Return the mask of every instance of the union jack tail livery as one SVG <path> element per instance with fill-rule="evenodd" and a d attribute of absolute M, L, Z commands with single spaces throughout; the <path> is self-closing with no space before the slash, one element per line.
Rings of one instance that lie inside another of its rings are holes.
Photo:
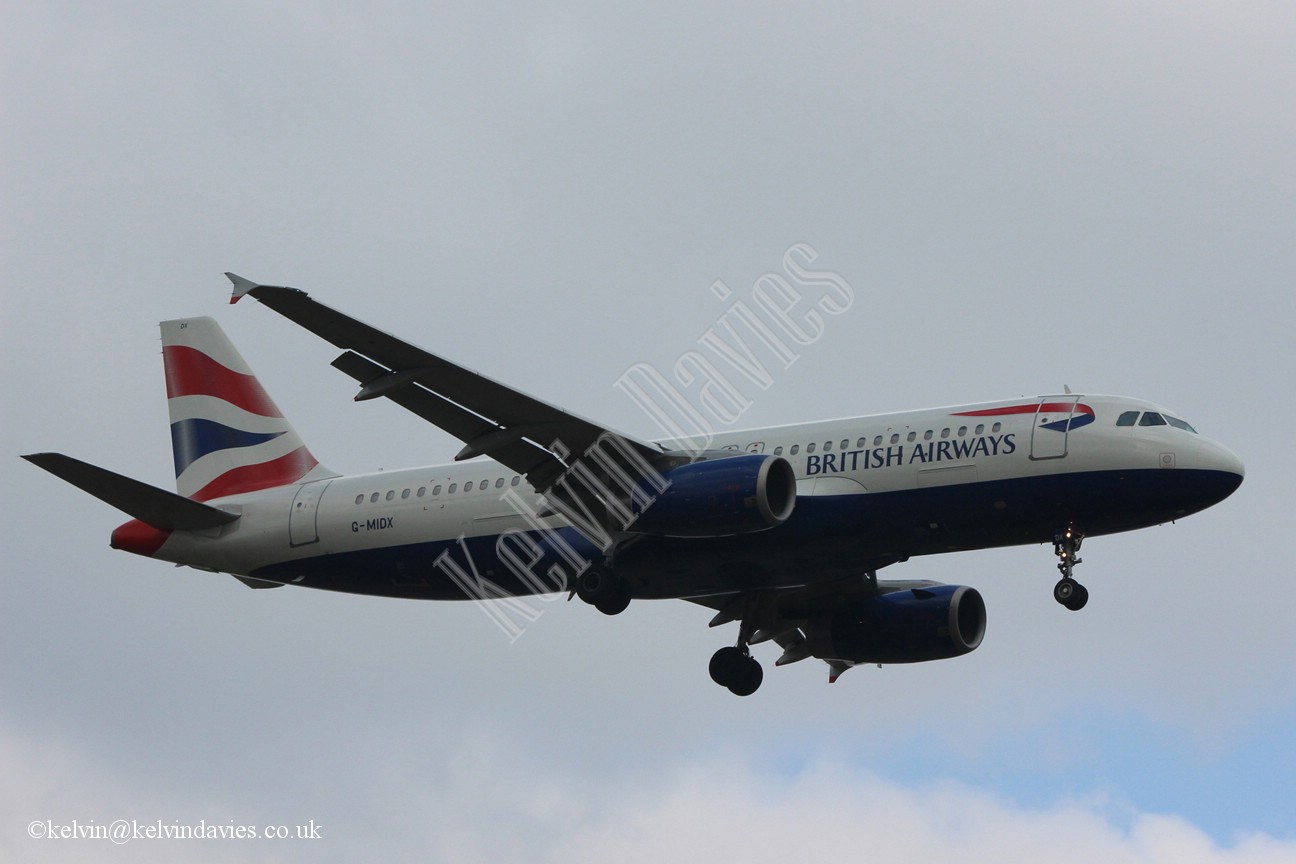
<path fill-rule="evenodd" d="M 209 316 L 161 322 L 169 416 L 178 494 L 202 501 L 338 475 L 319 464 L 216 322 Z"/>

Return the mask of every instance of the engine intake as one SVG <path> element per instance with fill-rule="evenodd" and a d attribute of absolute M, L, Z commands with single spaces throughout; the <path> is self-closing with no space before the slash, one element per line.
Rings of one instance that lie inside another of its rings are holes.
<path fill-rule="evenodd" d="M 760 531 L 783 524 L 791 515 L 796 501 L 796 482 L 794 470 L 785 458 L 759 454 L 740 454 L 683 464 L 663 473 L 668 485 L 645 506 L 629 529 L 636 532 L 685 537 L 722 536 Z"/>
<path fill-rule="evenodd" d="M 862 663 L 910 663 L 949 658 L 968 653 L 978 647 L 984 635 L 986 623 L 986 608 L 982 596 L 972 587 L 952 585 L 935 585 L 881 594 L 835 610 L 827 621 L 827 639 L 831 657 Z"/>

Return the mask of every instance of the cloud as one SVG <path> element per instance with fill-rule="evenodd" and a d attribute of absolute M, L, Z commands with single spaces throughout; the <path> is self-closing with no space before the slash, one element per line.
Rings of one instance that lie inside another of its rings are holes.
<path fill-rule="evenodd" d="M 581 816 L 574 825 L 550 832 L 533 825 L 538 836 L 484 845 L 473 852 L 510 854 L 525 860 L 560 862 L 639 862 L 740 860 L 755 862 L 866 857 L 876 861 L 916 860 L 1093 862 L 1289 862 L 1296 853 L 1296 846 L 1261 835 L 1244 836 L 1230 847 L 1219 846 L 1197 827 L 1174 815 L 1133 812 L 1102 797 L 1026 806 L 966 785 L 945 781 L 908 787 L 831 761 L 818 762 L 792 778 L 758 769 L 739 758 L 718 757 L 690 765 L 669 767 L 648 789 L 590 789 L 578 792 L 561 781 L 533 784 L 534 796 L 514 790 L 515 799 L 574 801 Z"/>
<path fill-rule="evenodd" d="M 359 853 L 376 860 L 599 862 L 717 861 L 782 862 L 809 858 L 986 862 L 1035 861 L 1119 864 L 1264 864 L 1296 861 L 1296 843 L 1253 832 L 1222 846 L 1189 821 L 1175 815 L 1141 812 L 1104 794 L 1028 805 L 957 781 L 902 784 L 827 758 L 791 773 L 757 765 L 737 752 L 721 752 L 612 778 L 596 779 L 521 750 L 494 731 L 477 730 L 449 741 L 436 754 L 410 754 L 398 741 L 384 749 L 359 746 L 363 768 L 350 778 L 345 794 L 351 816 L 321 819 L 320 840 L 251 841 L 135 840 L 178 861 L 350 860 Z M 106 824 L 125 814 L 166 824 L 238 824 L 253 821 L 229 803 L 167 800 L 146 788 L 126 787 L 103 770 L 102 762 L 52 739 L 27 740 L 7 729 L 0 731 L 0 771 L 5 775 L 3 854 L 12 860 L 43 861 L 75 860 L 116 847 L 104 840 L 35 840 L 24 835 L 31 820 Z"/>

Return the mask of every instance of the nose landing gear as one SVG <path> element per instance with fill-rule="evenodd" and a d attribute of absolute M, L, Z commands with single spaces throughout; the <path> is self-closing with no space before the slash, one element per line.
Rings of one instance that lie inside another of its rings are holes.
<path fill-rule="evenodd" d="M 1054 554 L 1060 559 L 1057 567 L 1062 576 L 1054 588 L 1054 599 L 1071 611 L 1078 611 L 1086 605 L 1089 597 L 1087 589 L 1073 578 L 1073 568 L 1083 562 L 1077 555 L 1081 545 L 1084 535 L 1069 525 L 1065 530 L 1054 536 Z"/>

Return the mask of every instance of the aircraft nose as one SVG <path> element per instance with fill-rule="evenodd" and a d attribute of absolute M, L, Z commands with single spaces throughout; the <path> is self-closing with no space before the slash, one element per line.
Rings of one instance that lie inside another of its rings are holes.
<path fill-rule="evenodd" d="M 1202 449 L 1203 467 L 1209 470 L 1217 470 L 1236 475 L 1240 484 L 1245 475 L 1245 468 L 1240 458 L 1228 448 L 1216 442 L 1207 442 Z"/>
<path fill-rule="evenodd" d="M 1225 446 L 1213 441 L 1205 441 L 1199 450 L 1197 460 L 1199 469 L 1215 472 L 1220 479 L 1220 500 L 1232 494 L 1241 484 L 1245 475 L 1245 468 L 1240 458 Z"/>

